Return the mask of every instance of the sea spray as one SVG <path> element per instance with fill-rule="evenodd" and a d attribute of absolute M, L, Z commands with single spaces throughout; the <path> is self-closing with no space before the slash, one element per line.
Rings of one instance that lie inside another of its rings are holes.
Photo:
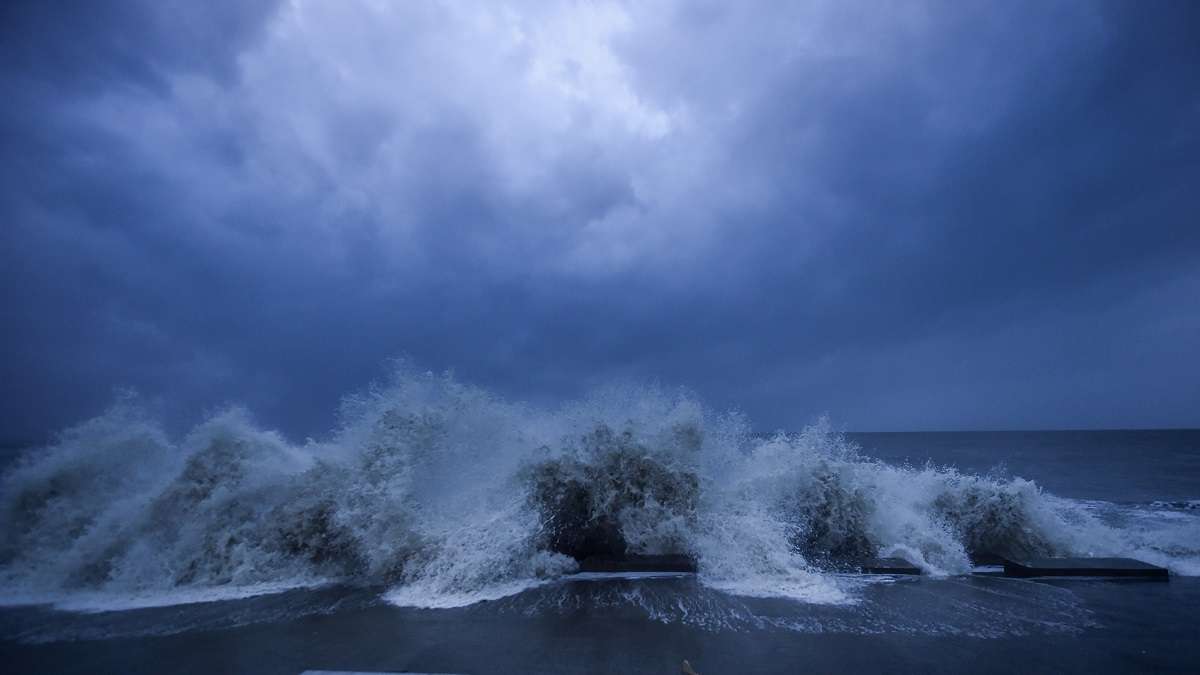
<path fill-rule="evenodd" d="M 0 578 L 6 603 L 74 596 L 171 597 L 330 583 L 386 586 L 389 601 L 438 608 L 494 599 L 551 581 L 577 568 L 577 558 L 592 554 L 683 553 L 697 560 L 701 584 L 746 596 L 781 596 L 818 604 L 855 602 L 857 584 L 838 574 L 863 557 L 899 554 L 936 576 L 968 572 L 974 555 L 985 552 L 1013 555 L 1139 555 L 1188 575 L 1197 571 L 1194 512 L 1171 510 L 1187 521 L 1152 526 L 1098 512 L 1095 505 L 1054 497 L 1026 479 L 964 474 L 950 468 L 893 466 L 865 457 L 824 419 L 797 434 L 755 435 L 743 415 L 714 413 L 685 391 L 638 385 L 611 386 L 551 411 L 508 401 L 482 389 L 400 364 L 388 381 L 344 399 L 339 424 L 326 439 L 297 445 L 257 425 L 246 411 L 234 408 L 212 415 L 179 441 L 172 440 L 132 399 L 123 398 L 104 414 L 65 431 L 48 447 L 31 450 L 0 481 Z"/>

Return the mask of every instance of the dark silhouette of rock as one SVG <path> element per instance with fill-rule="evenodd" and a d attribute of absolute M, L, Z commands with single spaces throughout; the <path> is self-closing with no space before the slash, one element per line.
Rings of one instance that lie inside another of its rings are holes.
<path fill-rule="evenodd" d="M 571 456 L 546 461 L 528 468 L 527 479 L 532 483 L 531 500 L 541 514 L 546 548 L 581 560 L 591 557 L 622 558 L 630 551 L 621 527 L 621 512 L 626 509 L 640 510 L 651 507 L 661 509 L 664 517 L 694 517 L 700 481 L 693 472 L 671 467 L 651 457 L 647 449 L 636 443 L 629 432 L 618 434 L 602 424 L 581 439 L 582 448 Z"/>

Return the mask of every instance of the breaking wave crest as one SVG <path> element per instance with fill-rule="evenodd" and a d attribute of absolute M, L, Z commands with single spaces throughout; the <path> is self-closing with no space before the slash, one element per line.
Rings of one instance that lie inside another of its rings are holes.
<path fill-rule="evenodd" d="M 176 442 L 131 399 L 122 399 L 103 415 L 63 432 L 51 446 L 34 450 L 7 471 L 0 485 L 0 575 L 7 604 L 104 593 L 133 597 L 174 597 L 191 592 L 241 594 L 334 582 L 386 586 L 392 603 L 442 608 L 498 598 L 559 578 L 587 555 L 684 553 L 697 560 L 701 584 L 742 596 L 783 596 L 816 603 L 853 603 L 861 583 L 835 573 L 863 557 L 900 555 L 935 575 L 965 573 L 975 555 L 1134 555 L 1187 575 L 1200 571 L 1196 517 L 1172 505 L 1168 510 L 1186 521 L 1145 526 L 1153 508 L 1117 513 L 1047 494 L 1029 480 L 964 474 L 944 467 L 898 467 L 866 458 L 823 420 L 794 435 L 755 436 L 742 415 L 712 413 L 686 392 L 635 386 L 610 387 L 551 411 L 503 400 L 485 390 L 401 365 L 387 383 L 345 399 L 339 426 L 326 440 L 295 445 L 234 407 L 214 415 Z"/>

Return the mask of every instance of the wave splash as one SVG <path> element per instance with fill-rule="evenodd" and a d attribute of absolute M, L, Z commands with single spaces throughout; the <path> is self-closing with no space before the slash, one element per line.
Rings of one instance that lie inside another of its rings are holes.
<path fill-rule="evenodd" d="M 344 399 L 339 426 L 325 441 L 297 445 L 255 425 L 245 410 L 234 408 L 213 415 L 176 443 L 128 397 L 100 416 L 63 432 L 54 444 L 27 454 L 0 481 L 0 576 L 8 603 L 102 592 L 142 597 L 194 591 L 252 594 L 259 588 L 344 583 L 388 586 L 387 599 L 401 605 L 448 608 L 501 597 L 553 580 L 577 568 L 577 559 L 592 554 L 688 554 L 697 560 L 700 581 L 711 588 L 745 596 L 783 596 L 816 603 L 854 603 L 860 583 L 835 574 L 860 557 L 899 555 L 937 576 L 968 572 L 972 555 L 1134 555 L 1187 575 L 1200 572 L 1195 519 L 1147 528 L 1143 518 L 1105 515 L 1092 504 L 1054 497 L 1027 480 L 965 474 L 945 467 L 897 467 L 865 457 L 823 420 L 794 435 L 757 436 L 740 414 L 714 414 L 688 393 L 647 386 L 613 386 L 551 411 L 503 400 L 487 391 L 401 364 L 388 382 Z"/>

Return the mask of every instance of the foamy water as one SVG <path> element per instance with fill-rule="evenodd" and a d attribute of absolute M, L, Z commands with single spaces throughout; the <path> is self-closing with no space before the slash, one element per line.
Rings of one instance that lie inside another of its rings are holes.
<path fill-rule="evenodd" d="M 11 604 L 48 601 L 83 611 L 172 604 L 331 583 L 385 586 L 387 601 L 406 606 L 454 607 L 503 597 L 553 582 L 578 568 L 573 554 L 607 546 L 642 554 L 685 553 L 697 559 L 699 582 L 714 591 L 737 596 L 782 597 L 815 604 L 856 604 L 863 582 L 837 573 L 848 560 L 877 555 L 903 556 L 935 577 L 970 573 L 972 553 L 988 551 L 1012 555 L 1123 555 L 1167 566 L 1176 574 L 1200 574 L 1200 514 L 1192 501 L 1125 505 L 1058 498 L 1028 480 L 966 474 L 948 468 L 896 466 L 871 460 L 822 421 L 795 435 L 755 436 L 742 415 L 712 412 L 688 393 L 655 387 L 613 386 L 552 410 L 512 402 L 451 378 L 400 367 L 388 383 L 345 399 L 340 425 L 325 440 L 297 444 L 258 426 L 244 410 L 228 409 L 204 421 L 182 439 L 173 439 L 132 400 L 122 400 L 103 415 L 66 431 L 49 447 L 37 449 L 8 470 L 0 484 L 0 602 Z"/>

